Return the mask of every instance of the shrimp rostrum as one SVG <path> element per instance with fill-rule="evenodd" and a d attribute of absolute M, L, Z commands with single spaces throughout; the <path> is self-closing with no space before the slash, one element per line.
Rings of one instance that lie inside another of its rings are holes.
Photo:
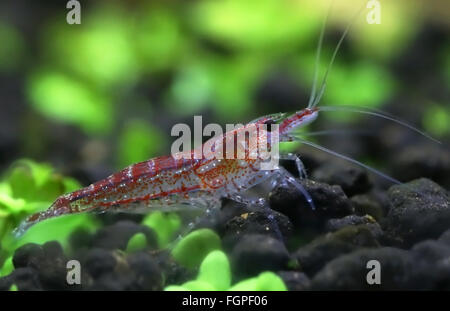
<path fill-rule="evenodd" d="M 348 107 L 318 106 L 325 91 L 327 78 L 340 46 L 352 23 L 347 26 L 336 47 L 322 81 L 318 88 L 317 79 L 318 66 L 326 23 L 325 17 L 321 31 L 317 51 L 313 86 L 307 107 L 292 114 L 280 113 L 264 116 L 209 140 L 200 147 L 188 152 L 182 152 L 168 156 L 157 157 L 128 167 L 106 178 L 80 190 L 60 196 L 47 210 L 33 214 L 26 219 L 15 231 L 16 235 L 21 235 L 32 225 L 53 217 L 88 212 L 98 213 L 111 211 L 126 212 L 174 211 L 184 208 L 191 208 L 203 211 L 221 208 L 221 198 L 226 198 L 249 205 L 268 207 L 264 198 L 252 198 L 247 195 L 250 189 L 266 182 L 273 187 L 282 183 L 288 183 L 295 187 L 305 198 L 309 205 L 314 209 L 314 201 L 303 186 L 301 180 L 306 177 L 306 171 L 299 157 L 293 154 L 279 154 L 273 152 L 279 142 L 297 141 L 351 162 L 395 183 L 399 182 L 383 173 L 350 157 L 338 153 L 303 138 L 297 131 L 317 119 L 321 112 L 340 111 L 365 114 L 390 120 L 417 132 L 433 140 L 427 134 L 381 111 L 358 107 Z M 277 160 L 294 160 L 300 174 L 298 179 L 283 167 L 278 165 L 267 166 L 267 154 L 273 154 Z M 231 148 L 236 138 L 238 148 Z M 241 156 L 236 156 L 240 149 L 242 152 Z"/>

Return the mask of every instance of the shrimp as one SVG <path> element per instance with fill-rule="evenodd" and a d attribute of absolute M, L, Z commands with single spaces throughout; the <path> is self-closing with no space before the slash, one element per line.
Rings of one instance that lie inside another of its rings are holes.
<path fill-rule="evenodd" d="M 246 146 L 244 159 L 216 157 L 207 157 L 203 154 L 198 160 L 194 155 L 201 150 L 195 149 L 191 151 L 167 156 L 158 157 L 132 165 L 106 178 L 80 190 L 60 196 L 47 210 L 33 214 L 24 220 L 15 231 L 16 236 L 20 236 L 32 225 L 54 217 L 89 212 L 101 213 L 110 211 L 147 213 L 153 211 L 175 211 L 188 208 L 203 211 L 216 210 L 221 207 L 221 199 L 226 198 L 249 205 L 255 205 L 268 208 L 265 198 L 250 198 L 247 194 L 248 190 L 268 180 L 273 187 L 282 183 L 288 183 L 294 186 L 305 198 L 311 208 L 316 209 L 313 200 L 301 183 L 301 179 L 308 177 L 305 168 L 299 157 L 293 154 L 280 154 L 278 159 L 295 161 L 300 178 L 296 178 L 282 166 L 277 166 L 270 169 L 260 169 L 264 160 L 259 153 L 255 158 L 250 155 L 258 152 L 254 146 Z M 327 78 L 340 46 L 350 29 L 351 23 L 346 28 L 335 49 L 318 92 L 316 92 L 318 66 L 326 24 L 327 16 L 322 26 L 317 49 L 313 86 L 307 107 L 290 115 L 283 113 L 279 113 L 261 117 L 239 128 L 229 131 L 218 137 L 213 138 L 198 148 L 203 148 L 207 145 L 220 146 L 227 146 L 227 142 L 237 136 L 243 136 L 254 128 L 265 128 L 255 132 L 256 145 L 266 144 L 269 151 L 274 147 L 271 139 L 272 133 L 267 126 L 277 124 L 279 140 L 275 143 L 297 141 L 351 162 L 395 183 L 401 183 L 395 179 L 375 169 L 356 160 L 309 141 L 296 134 L 297 130 L 316 120 L 320 112 L 341 111 L 366 114 L 393 121 L 433 140 L 430 136 L 408 124 L 380 111 L 358 107 L 330 107 L 318 105 L 325 91 Z"/>

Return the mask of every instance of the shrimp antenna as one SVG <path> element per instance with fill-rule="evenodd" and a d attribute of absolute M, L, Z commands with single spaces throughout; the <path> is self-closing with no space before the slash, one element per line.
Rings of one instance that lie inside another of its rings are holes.
<path fill-rule="evenodd" d="M 294 134 L 299 136 L 300 137 L 325 136 L 332 135 L 357 135 L 372 136 L 376 135 L 371 131 L 365 130 L 357 130 L 337 129 L 330 129 L 332 130 L 327 130 L 308 132 L 303 132 L 296 133 Z"/>
<path fill-rule="evenodd" d="M 341 111 L 357 113 L 375 116 L 381 118 L 388 120 L 403 126 L 429 139 L 439 144 L 443 144 L 440 141 L 432 137 L 428 134 L 409 124 L 397 118 L 390 115 L 379 110 L 374 110 L 367 108 L 358 107 L 344 106 L 321 106 L 318 111 Z"/>
<path fill-rule="evenodd" d="M 322 25 L 318 44 L 316 52 L 316 56 L 314 70 L 313 83 L 311 92 L 308 104 L 308 108 L 312 108 L 316 95 L 316 91 L 318 76 L 320 57 L 322 49 L 324 35 L 327 23 L 328 17 L 330 14 L 333 2 L 332 2 L 323 21 Z"/>
<path fill-rule="evenodd" d="M 350 29 L 354 23 L 365 7 L 365 5 L 363 5 L 358 11 L 348 24 L 339 41 L 333 52 L 332 57 L 325 73 L 320 89 L 318 96 L 315 99 L 312 105 L 308 105 L 308 108 L 314 108 L 320 101 L 325 91 L 327 83 L 328 76 L 334 63 L 335 59 L 340 48 Z"/>
<path fill-rule="evenodd" d="M 345 160 L 355 164 L 364 168 L 383 178 L 384 178 L 396 184 L 402 184 L 401 182 L 375 169 L 367 165 L 352 158 L 334 151 L 322 146 L 303 139 L 295 135 L 296 136 L 291 136 L 295 140 L 310 146 L 317 149 L 325 152 Z"/>

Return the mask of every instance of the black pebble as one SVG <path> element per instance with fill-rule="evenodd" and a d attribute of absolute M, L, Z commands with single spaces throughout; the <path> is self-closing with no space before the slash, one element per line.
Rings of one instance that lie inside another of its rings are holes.
<path fill-rule="evenodd" d="M 283 243 L 278 240 L 266 235 L 252 234 L 243 237 L 235 246 L 231 254 L 232 269 L 236 274 L 236 278 L 254 276 L 263 271 L 271 271 L 282 270 L 287 268 L 290 258 L 289 254 Z"/>
<path fill-rule="evenodd" d="M 435 183 L 428 179 L 422 178 L 405 184 L 392 186 L 389 190 L 389 196 L 392 206 L 383 222 L 381 223 L 387 237 L 392 245 L 403 247 L 410 247 L 417 242 L 428 239 L 436 239 L 449 228 L 450 220 L 450 197 L 447 191 Z"/>
<path fill-rule="evenodd" d="M 93 278 L 98 278 L 103 275 L 109 273 L 113 271 L 116 265 L 116 260 L 111 251 L 103 249 L 98 248 L 94 248 L 89 251 L 86 256 L 85 260 L 84 265 L 89 273 Z"/>
<path fill-rule="evenodd" d="M 353 208 L 350 201 L 340 186 L 331 186 L 327 184 L 317 182 L 310 180 L 301 180 L 302 184 L 313 200 L 316 210 L 312 210 L 311 206 L 300 192 L 295 187 L 290 184 L 276 187 L 271 193 L 269 197 L 269 201 L 271 208 L 288 216 L 296 227 L 321 229 L 327 220 L 333 218 L 339 218 L 353 213 Z"/>
<path fill-rule="evenodd" d="M 365 169 L 351 165 L 337 163 L 334 161 L 330 161 L 316 169 L 312 175 L 312 179 L 316 181 L 326 183 L 332 185 L 339 185 L 349 197 L 358 194 L 364 193 L 370 190 L 372 186 L 367 173 Z"/>
<path fill-rule="evenodd" d="M 127 259 L 129 267 L 133 272 L 135 276 L 135 281 L 134 285 L 136 290 L 162 290 L 163 282 L 162 274 L 160 269 L 154 258 L 149 254 L 145 252 L 139 252 L 130 255 Z"/>
<path fill-rule="evenodd" d="M 19 291 L 33 291 L 40 290 L 44 289 L 41 284 L 37 271 L 32 268 L 29 267 L 25 268 L 21 268 L 15 269 L 11 275 L 11 285 L 14 284 L 16 285 Z"/>
<path fill-rule="evenodd" d="M 90 232 L 83 228 L 77 228 L 79 229 L 75 229 L 69 237 L 69 243 L 72 248 L 77 250 L 84 247 L 90 247 L 92 243 L 92 239 L 93 235 Z"/>
<path fill-rule="evenodd" d="M 239 239 L 250 234 L 262 234 L 267 235 L 285 242 L 292 233 L 293 226 L 289 219 L 284 214 L 271 210 L 269 211 L 263 211 L 247 212 L 233 218 L 226 223 L 223 238 L 223 243 L 225 248 L 231 250 Z"/>
<path fill-rule="evenodd" d="M 381 204 L 370 195 L 365 194 L 356 195 L 350 198 L 355 211 L 355 214 L 361 216 L 370 215 L 376 219 L 377 221 L 384 217 L 385 213 Z"/>
<path fill-rule="evenodd" d="M 282 272 L 278 272 L 278 274 L 283 280 L 289 291 L 301 291 L 308 290 L 310 286 L 310 280 L 306 274 L 301 272 L 293 271 L 280 271 Z"/>
<path fill-rule="evenodd" d="M 149 228 L 145 226 L 137 224 L 131 221 L 125 220 L 127 221 L 120 221 L 112 225 L 104 227 L 97 231 L 94 236 L 92 243 L 93 247 L 95 247 L 113 250 L 116 249 L 120 249 L 125 250 L 129 240 L 134 234 L 139 233 L 144 233 L 147 239 L 147 245 L 152 248 L 156 248 L 157 244 L 156 234 Z"/>
<path fill-rule="evenodd" d="M 420 282 L 413 284 L 413 280 L 410 276 L 415 267 L 413 258 L 408 251 L 389 247 L 377 249 L 362 249 L 343 256 L 341 256 L 330 262 L 313 277 L 311 283 L 311 290 L 402 290 L 421 288 Z M 367 263 L 372 260 L 376 260 L 380 263 L 381 269 L 381 284 L 368 284 L 367 279 L 368 270 Z"/>
<path fill-rule="evenodd" d="M 367 224 L 376 223 L 375 219 L 372 217 L 367 215 L 365 216 L 350 215 L 342 218 L 332 219 L 328 220 L 326 224 L 326 230 L 329 231 L 336 231 L 343 228 L 347 226 L 354 225 Z"/>
<path fill-rule="evenodd" d="M 293 255 L 297 260 L 302 270 L 309 276 L 313 276 L 329 262 L 343 255 L 351 252 L 363 247 L 379 247 L 380 245 L 377 239 L 377 232 L 374 233 L 372 228 L 367 225 L 360 225 L 356 226 L 347 226 L 335 232 L 329 233 L 326 234 L 317 238 L 308 244 L 298 249 Z"/>
<path fill-rule="evenodd" d="M 14 267 L 17 269 L 20 268 L 31 267 L 36 268 L 43 259 L 44 261 L 44 251 L 42 248 L 42 246 L 34 243 L 28 243 L 18 248 L 15 252 L 12 259 Z"/>

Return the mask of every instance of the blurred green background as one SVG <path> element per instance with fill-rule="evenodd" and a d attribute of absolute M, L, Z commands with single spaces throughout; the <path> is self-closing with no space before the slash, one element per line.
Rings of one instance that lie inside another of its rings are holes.
<path fill-rule="evenodd" d="M 46 172 L 46 180 L 31 179 L 32 187 L 49 187 L 46 196 L 31 200 L 46 205 L 59 194 L 100 179 L 129 164 L 171 152 L 170 128 L 177 123 L 193 124 L 193 115 L 202 115 L 205 123 L 242 123 L 268 113 L 299 110 L 306 106 L 312 83 L 315 53 L 321 25 L 330 1 L 306 0 L 249 0 L 81 1 L 81 25 L 67 25 L 65 1 L 37 1 L 15 0 L 0 2 L 0 171 L 5 177 L 0 192 L 0 204 L 24 210 L 28 199 L 14 192 L 14 178 L 31 178 L 33 172 Z M 424 129 L 447 143 L 450 135 L 450 108 L 449 103 L 450 67 L 449 18 L 448 1 L 409 0 L 381 1 L 381 25 L 369 25 L 366 21 L 367 9 L 356 21 L 342 47 L 328 80 L 328 86 L 322 105 L 359 105 L 387 110 Z M 417 143 L 418 137 L 385 130 L 384 123 L 329 113 L 313 125 L 311 129 L 344 128 L 371 131 L 377 138 L 363 141 L 333 137 L 321 140 L 339 151 L 376 163 L 383 160 L 388 167 L 406 144 Z M 320 67 L 323 73 L 342 32 L 364 1 L 335 0 L 328 24 Z M 10 169 L 22 157 L 49 164 L 40 168 L 28 163 L 28 177 Z M 73 177 L 81 183 L 62 178 L 60 174 Z M 386 151 L 394 156 L 386 157 Z"/>
<path fill-rule="evenodd" d="M 321 24 L 328 8 L 329 1 L 295 0 L 238 0 L 213 1 L 81 1 L 82 25 L 67 25 L 66 20 L 67 9 L 62 1 L 15 1 L 1 5 L 0 36 L 1 119 L 0 132 L 1 167 L 5 168 L 17 158 L 23 157 L 52 162 L 60 171 L 117 169 L 132 163 L 169 152 L 171 143 L 170 128 L 177 122 L 192 123 L 194 114 L 203 115 L 205 122 L 232 123 L 245 122 L 257 116 L 273 112 L 298 110 L 305 106 L 312 80 L 316 44 Z M 331 73 L 323 105 L 359 105 L 381 108 L 407 93 L 413 100 L 402 98 L 400 116 L 441 138 L 449 135 L 448 86 L 450 79 L 450 65 L 447 18 L 444 1 L 381 1 L 382 21 L 380 25 L 369 25 L 366 21 L 367 9 L 356 21 Z M 364 1 L 335 1 L 325 37 L 325 49 L 321 62 L 322 74 L 328 63 L 331 50 L 337 42 L 342 31 Z M 420 46 L 414 41 L 428 39 L 433 46 Z M 416 109 L 420 119 L 408 112 L 409 107 Z"/>

